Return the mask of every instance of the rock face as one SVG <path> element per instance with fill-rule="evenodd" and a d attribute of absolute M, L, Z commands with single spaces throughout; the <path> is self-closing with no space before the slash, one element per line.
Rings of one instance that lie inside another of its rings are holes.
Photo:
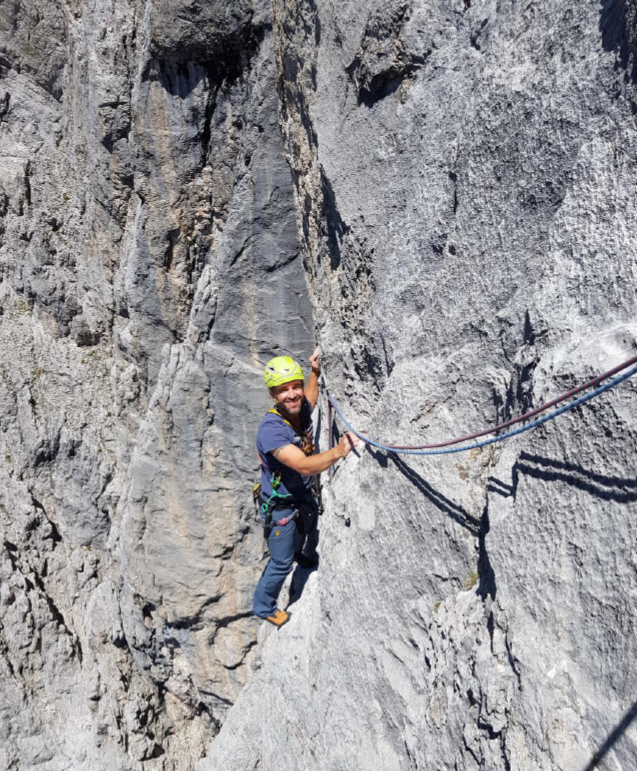
<path fill-rule="evenodd" d="M 288 351 L 303 359 L 319 339 L 327 383 L 349 420 L 372 436 L 398 444 L 442 441 L 519 414 L 636 354 L 636 5 L 634 0 L 511 3 L 498 0 L 401 0 L 334 3 L 329 0 L 125 0 L 12 0 L 0 5 L 0 638 L 0 769 L 148 770 L 427 769 L 558 771 L 636 767 L 637 541 L 635 468 L 637 383 L 631 381 L 533 432 L 470 453 L 423 457 L 390 455 L 368 448 L 342 462 L 324 493 L 319 569 L 310 575 L 288 625 L 276 633 L 250 618 L 252 591 L 263 564 L 262 537 L 250 514 L 254 431 L 267 402 L 259 374 L 268 355 Z M 325 399 L 318 420 L 326 446 Z"/>
<path fill-rule="evenodd" d="M 636 353 L 636 303 L 634 62 L 635 5 L 631 3 L 452 2 L 338 3 L 274 3 L 283 125 L 297 192 L 298 212 L 329 386 L 349 420 L 372 436 L 399 444 L 442 441 L 520 414 Z M 635 413 L 637 385 L 632 381 L 529 434 L 468 453 L 428 457 L 390 456 L 369 449 L 343 463 L 327 491 L 319 570 L 311 578 L 289 624 L 263 643 L 260 668 L 242 693 L 200 769 L 494 769 L 584 771 L 599 752 L 599 767 L 629 769 L 637 765 L 635 640 L 636 555 Z"/>
<path fill-rule="evenodd" d="M 300 257 L 291 178 L 279 127 L 271 11 L 268 3 L 104 2 L 5 3 L 0 10 L 0 421 L 0 769 L 188 769 L 203 754 L 247 678 L 258 629 L 250 616 L 252 591 L 262 566 L 262 536 L 251 520 L 250 488 L 256 472 L 251 438 L 268 400 L 260 383 L 261 364 L 273 351 L 292 350 L 304 357 L 313 347 L 312 313 Z"/>

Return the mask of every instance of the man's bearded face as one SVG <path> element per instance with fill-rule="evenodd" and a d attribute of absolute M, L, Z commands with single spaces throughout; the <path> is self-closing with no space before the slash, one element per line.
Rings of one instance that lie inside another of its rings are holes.
<path fill-rule="evenodd" d="M 274 390 L 273 396 L 284 411 L 293 416 L 300 414 L 304 399 L 304 383 L 300 380 L 295 380 L 277 387 Z"/>

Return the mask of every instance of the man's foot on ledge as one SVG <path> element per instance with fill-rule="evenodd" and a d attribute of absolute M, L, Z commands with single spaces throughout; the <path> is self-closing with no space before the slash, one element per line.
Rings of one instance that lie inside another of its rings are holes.
<path fill-rule="evenodd" d="M 272 624 L 277 627 L 281 627 L 289 620 L 290 616 L 288 612 L 278 609 L 276 609 L 272 614 L 266 617 L 266 620 Z"/>

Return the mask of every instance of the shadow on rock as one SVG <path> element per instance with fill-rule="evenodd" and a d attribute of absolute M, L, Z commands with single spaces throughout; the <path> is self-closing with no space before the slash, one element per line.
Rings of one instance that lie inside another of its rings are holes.
<path fill-rule="evenodd" d="M 507 484 L 493 476 L 489 478 L 487 490 L 503 497 L 516 497 L 519 480 L 521 473 L 548 482 L 561 481 L 600 499 L 614 501 L 620 503 L 629 503 L 637 501 L 637 479 L 608 476 L 591 471 L 578 464 L 570 463 L 523 452 L 513 467 L 512 474 L 512 484 Z"/>
<path fill-rule="evenodd" d="M 637 0 L 601 0 L 599 28 L 602 35 L 602 44 L 605 51 L 615 51 L 617 55 L 617 67 L 621 67 L 632 82 L 637 84 Z"/>
<path fill-rule="evenodd" d="M 384 453 L 373 449 L 368 444 L 367 448 L 370 453 L 379 463 L 382 467 L 386 468 L 390 459 L 407 480 L 419 490 L 422 495 L 439 510 L 465 528 L 477 538 L 481 531 L 481 521 L 471 515 L 462 507 L 452 501 L 437 490 L 397 455 Z"/>
<path fill-rule="evenodd" d="M 624 734 L 637 717 L 637 700 L 629 709 L 619 723 L 606 738 L 591 760 L 582 771 L 591 771 L 599 767 L 605 757 Z"/>
<path fill-rule="evenodd" d="M 296 567 L 294 571 L 290 588 L 290 592 L 288 606 L 300 599 L 311 574 L 319 569 L 320 557 L 317 551 L 319 540 L 319 532 L 316 528 L 308 537 L 304 546 L 303 554 L 299 555 L 295 555 Z"/>

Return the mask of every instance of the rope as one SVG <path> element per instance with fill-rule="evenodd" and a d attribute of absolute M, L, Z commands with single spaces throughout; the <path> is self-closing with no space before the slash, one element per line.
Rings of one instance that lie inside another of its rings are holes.
<path fill-rule="evenodd" d="M 524 421 L 586 390 L 595 386 L 632 365 L 637 363 L 637 355 L 610 370 L 544 404 L 518 417 L 491 428 L 488 428 L 474 434 L 435 444 L 415 446 L 394 446 L 394 449 L 416 450 L 425 449 L 434 449 L 440 447 L 445 447 L 465 441 L 469 441 L 503 429 Z"/>
<path fill-rule="evenodd" d="M 587 394 L 543 417 L 517 429 L 483 441 L 459 447 L 448 446 L 489 434 L 522 421 L 556 404 L 629 367 L 637 362 L 637 355 L 609 371 L 547 403 L 515 419 L 475 434 L 436 444 L 410 447 L 388 445 L 373 440 L 358 431 L 346 420 L 334 398 L 326 388 L 328 400 L 346 427 L 365 443 L 387 452 L 399 454 L 422 455 L 451 454 L 485 446 L 531 430 L 565 413 L 607 391 L 636 374 L 637 374 L 637 365 Z M 444 447 L 448 449 L 431 449 Z"/>

